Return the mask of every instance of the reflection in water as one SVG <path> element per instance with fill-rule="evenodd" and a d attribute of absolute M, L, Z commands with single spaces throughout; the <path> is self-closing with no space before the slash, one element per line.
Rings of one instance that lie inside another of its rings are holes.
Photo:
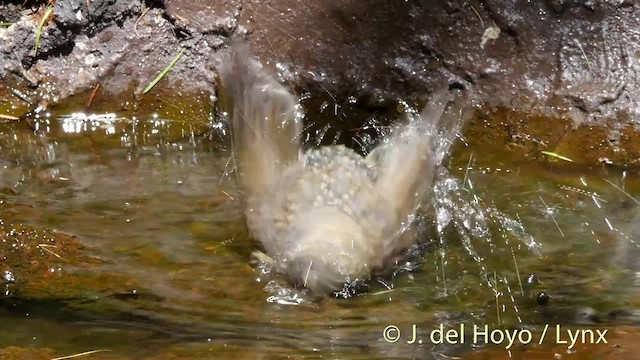
<path fill-rule="evenodd" d="M 67 117 L 60 117 L 61 126 L 63 131 L 66 133 L 86 133 L 95 131 L 99 129 L 103 129 L 107 135 L 115 134 L 116 130 L 114 124 L 115 122 L 124 120 L 119 118 L 114 114 L 96 114 L 74 113 Z M 126 135 L 123 138 L 123 146 L 127 146 L 125 141 Z M 164 125 L 162 122 L 154 124 L 156 126 L 160 126 Z M 36 131 L 40 130 L 37 126 Z M 38 126 L 40 123 L 36 123 Z"/>
<path fill-rule="evenodd" d="M 399 266 L 394 277 L 373 282 L 370 293 L 347 300 L 309 301 L 292 291 L 280 277 L 249 265 L 252 245 L 247 237 L 234 181 L 230 181 L 226 127 L 206 121 L 176 121 L 171 119 L 122 117 L 118 115 L 54 115 L 36 122 L 37 133 L 20 123 L 0 123 L 0 218 L 5 226 L 24 223 L 76 234 L 90 252 L 105 262 L 80 270 L 60 260 L 60 276 L 77 271 L 120 274 L 129 280 L 121 284 L 81 284 L 86 297 L 74 303 L 57 302 L 55 294 L 46 302 L 30 301 L 11 294 L 3 299 L 0 318 L 15 331 L 0 336 L 0 346 L 14 345 L 48 347 L 70 353 L 105 347 L 134 358 L 186 347 L 190 355 L 211 352 L 231 358 L 236 353 L 320 355 L 339 358 L 440 358 L 467 350 L 470 345 L 405 344 L 412 324 L 422 329 L 457 326 L 462 322 L 536 329 L 551 321 L 574 325 L 585 307 L 604 314 L 638 300 L 638 205 L 620 190 L 637 195 L 637 180 L 605 174 L 573 174 L 531 165 L 504 164 L 498 156 L 461 145 L 437 177 L 433 200 L 434 209 L 422 213 L 421 242 L 410 263 Z M 373 139 L 366 132 L 384 127 L 378 114 L 362 129 L 351 133 L 365 145 Z M 381 333 L 388 324 L 397 324 L 404 335 L 396 344 L 387 343 Z M 22 269 L 0 269 L 18 285 L 26 275 Z M 551 295 L 549 307 L 538 306 L 534 299 L 541 290 Z"/>

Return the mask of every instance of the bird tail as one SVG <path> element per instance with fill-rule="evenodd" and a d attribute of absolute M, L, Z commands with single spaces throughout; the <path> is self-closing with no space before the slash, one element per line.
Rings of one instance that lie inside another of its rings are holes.
<path fill-rule="evenodd" d="M 233 148 L 241 183 L 249 194 L 266 194 L 279 180 L 285 167 L 292 162 L 299 161 L 302 149 L 300 135 L 302 131 L 302 118 L 298 109 L 298 101 L 289 91 L 252 59 L 247 45 L 237 40 L 232 41 L 230 55 L 221 61 L 217 67 L 223 86 L 223 98 L 233 104 L 226 109 L 231 109 L 232 115 Z"/>

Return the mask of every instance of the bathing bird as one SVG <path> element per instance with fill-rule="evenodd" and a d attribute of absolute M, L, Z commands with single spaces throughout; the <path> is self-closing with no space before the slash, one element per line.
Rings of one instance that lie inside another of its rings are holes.
<path fill-rule="evenodd" d="M 388 268 L 410 247 L 417 242 L 412 223 L 421 201 L 430 194 L 438 161 L 438 139 L 444 136 L 451 141 L 454 120 L 443 126 L 441 119 L 450 100 L 449 87 L 436 90 L 427 105 L 392 130 L 366 157 L 343 145 L 314 147 L 306 150 L 302 141 L 303 117 L 298 99 L 257 61 L 253 59 L 246 43 L 233 41 L 228 54 L 217 66 L 231 124 L 232 146 L 240 186 L 243 190 L 246 221 L 251 236 L 259 241 L 263 249 L 255 254 L 260 260 L 270 263 L 273 270 L 283 275 L 295 286 L 301 286 L 317 294 L 336 294 L 358 281 L 365 281 Z"/>

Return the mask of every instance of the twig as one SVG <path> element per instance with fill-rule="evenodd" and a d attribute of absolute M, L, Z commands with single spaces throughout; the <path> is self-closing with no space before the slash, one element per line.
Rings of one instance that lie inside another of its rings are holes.
<path fill-rule="evenodd" d="M 223 190 L 221 190 L 222 193 L 232 200 L 235 200 L 233 196 L 232 196 L 227 192 Z"/>
<path fill-rule="evenodd" d="M 484 22 L 478 11 L 477 11 L 473 5 L 469 4 L 469 5 L 472 10 L 476 15 L 477 16 L 481 23 L 482 28 L 484 28 Z"/>
<path fill-rule="evenodd" d="M 13 116 L 9 115 L 0 114 L 0 119 L 10 120 L 13 121 L 17 121 L 21 119 L 18 117 Z"/>
<path fill-rule="evenodd" d="M 47 252 L 51 254 L 60 259 L 64 259 L 62 257 L 51 250 L 50 251 L 47 247 L 55 247 L 54 245 L 42 244 L 38 244 L 38 247 Z"/>
<path fill-rule="evenodd" d="M 582 53 L 582 54 L 584 58 L 587 63 L 588 68 L 590 71 L 592 70 L 590 61 L 589 60 L 580 42 L 576 39 L 575 41 L 579 48 Z"/>
<path fill-rule="evenodd" d="M 112 351 L 112 350 L 105 349 L 102 349 L 98 350 L 94 350 L 75 354 L 71 355 L 53 358 L 50 360 L 59 360 L 70 359 L 89 355 L 101 352 L 105 352 Z"/>
<path fill-rule="evenodd" d="M 89 99 L 88 99 L 86 107 L 89 108 L 92 104 L 95 98 L 100 87 L 100 84 L 96 84 L 96 86 L 95 87 L 90 95 Z"/>
<path fill-rule="evenodd" d="M 139 35 L 137 31 L 137 25 L 140 20 L 144 17 L 151 8 L 147 6 L 140 16 L 136 21 L 134 24 L 134 31 L 137 37 Z"/>

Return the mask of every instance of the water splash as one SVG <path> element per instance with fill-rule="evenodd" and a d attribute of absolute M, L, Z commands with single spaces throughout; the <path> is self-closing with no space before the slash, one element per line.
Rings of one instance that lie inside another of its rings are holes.
<path fill-rule="evenodd" d="M 480 276 L 488 287 L 493 289 L 497 293 L 498 278 L 493 276 L 495 281 L 491 281 L 490 259 L 502 257 L 505 253 L 495 239 L 503 239 L 505 245 L 511 253 L 518 282 L 521 283 L 516 256 L 511 243 L 512 238 L 525 245 L 530 252 L 539 256 L 541 245 L 527 231 L 517 215 L 515 218 L 499 210 L 493 201 L 488 201 L 478 194 L 469 173 L 474 155 L 470 155 L 462 180 L 454 177 L 444 165 L 439 168 L 433 188 L 433 195 L 431 203 L 434 209 L 437 235 L 440 245 L 440 254 L 443 288 L 446 294 L 447 289 L 445 275 L 447 249 L 451 241 L 458 240 L 466 252 L 474 261 L 478 268 Z M 441 163 L 450 154 L 451 142 L 454 136 L 446 135 L 441 136 L 435 151 L 437 160 Z M 449 110 L 451 118 L 465 118 L 467 112 L 464 105 L 459 102 Z M 462 126 L 449 126 L 449 132 L 455 133 L 464 146 L 469 146 L 460 134 Z M 455 235 L 448 233 L 449 228 Z M 511 292 L 510 286 L 507 291 Z"/>
<path fill-rule="evenodd" d="M 305 300 L 301 293 L 290 287 L 281 284 L 275 280 L 271 280 L 265 287 L 265 291 L 273 294 L 267 298 L 267 302 L 276 303 L 282 305 L 298 305 L 302 304 Z"/>

